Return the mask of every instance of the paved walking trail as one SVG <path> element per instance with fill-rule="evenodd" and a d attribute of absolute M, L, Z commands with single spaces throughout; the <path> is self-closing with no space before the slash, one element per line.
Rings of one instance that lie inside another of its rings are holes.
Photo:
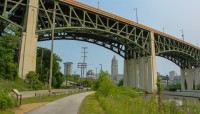
<path fill-rule="evenodd" d="M 85 92 L 83 93 L 77 94 L 65 97 L 66 98 L 62 98 L 58 100 L 51 102 L 45 105 L 31 111 L 26 113 L 27 114 L 77 114 L 79 110 L 81 104 L 84 98 L 89 95 L 95 92 Z"/>

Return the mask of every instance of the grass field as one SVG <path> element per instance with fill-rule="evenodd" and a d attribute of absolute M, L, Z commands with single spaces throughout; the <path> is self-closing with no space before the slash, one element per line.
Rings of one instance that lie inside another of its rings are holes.
<path fill-rule="evenodd" d="M 0 111 L 0 114 L 14 114 L 14 111 L 13 113 L 11 109 L 8 110 L 4 111 Z"/>
<path fill-rule="evenodd" d="M 94 94 L 87 96 L 82 103 L 82 104 L 79 110 L 79 114 L 106 114 L 102 107 L 100 105 L 98 101 L 95 96 L 95 94 Z"/>

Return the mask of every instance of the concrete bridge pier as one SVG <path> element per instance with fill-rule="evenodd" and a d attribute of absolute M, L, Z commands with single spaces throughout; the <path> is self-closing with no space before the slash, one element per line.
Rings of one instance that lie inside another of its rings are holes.
<path fill-rule="evenodd" d="M 187 90 L 193 90 L 193 74 L 192 70 L 193 72 L 192 68 L 188 68 L 187 70 L 186 68 L 187 73 L 186 77 L 187 85 Z"/>
<path fill-rule="evenodd" d="M 195 75 L 194 74 L 195 85 L 195 89 L 197 89 L 197 87 L 200 83 L 200 68 L 199 67 L 194 69 L 194 73 Z"/>
<path fill-rule="evenodd" d="M 153 65 L 152 58 L 153 57 L 144 57 L 137 59 L 125 60 L 124 63 L 124 86 L 127 86 L 132 88 L 139 89 L 143 90 L 149 93 L 152 93 L 156 91 L 156 86 L 157 76 L 155 70 L 152 65 Z"/>
<path fill-rule="evenodd" d="M 143 90 L 149 93 L 151 93 L 155 92 L 157 88 L 156 87 L 157 78 L 156 65 L 155 47 L 154 42 L 154 36 L 152 32 L 151 34 L 151 38 L 150 42 L 151 50 L 151 56 L 145 57 L 136 57 L 136 53 L 131 54 L 135 56 L 133 58 L 128 60 L 124 60 L 124 86 L 128 86 L 134 88 Z"/>
<path fill-rule="evenodd" d="M 181 78 L 180 76 L 181 80 L 181 89 L 182 91 L 186 90 L 185 83 L 186 79 L 185 76 L 186 72 L 185 74 L 185 69 L 180 69 L 181 71 Z"/>
<path fill-rule="evenodd" d="M 193 90 L 197 89 L 197 87 L 200 83 L 200 68 L 191 68 L 187 69 L 181 69 L 181 90 Z"/>
<path fill-rule="evenodd" d="M 36 67 L 36 61 L 37 43 L 37 39 L 36 30 L 38 14 L 38 0 L 28 0 L 29 4 L 27 7 L 26 17 L 24 17 L 26 20 L 25 25 L 26 30 L 23 33 L 21 44 L 20 58 L 19 69 L 19 77 L 25 79 L 26 74 L 30 71 L 35 71 Z"/>

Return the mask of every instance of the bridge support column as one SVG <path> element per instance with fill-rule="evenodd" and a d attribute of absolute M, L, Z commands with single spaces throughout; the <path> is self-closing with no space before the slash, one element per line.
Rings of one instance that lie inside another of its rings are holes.
<path fill-rule="evenodd" d="M 181 78 L 180 76 L 181 80 L 181 89 L 182 91 L 186 90 L 185 83 L 186 78 L 185 77 L 185 69 L 181 69 Z"/>
<path fill-rule="evenodd" d="M 139 89 L 140 89 L 144 90 L 144 86 L 145 80 L 144 79 L 145 75 L 144 77 L 145 73 L 145 64 L 144 57 L 143 57 L 139 59 Z"/>
<path fill-rule="evenodd" d="M 23 33 L 21 45 L 20 57 L 19 68 L 19 76 L 24 79 L 25 79 L 26 74 L 30 71 L 35 71 L 36 67 L 36 59 L 37 41 L 36 28 L 37 24 L 38 10 L 38 0 L 28 0 L 29 2 L 27 13 L 27 17 L 24 18 L 28 21 L 26 21 L 26 31 Z"/>
<path fill-rule="evenodd" d="M 195 68 L 195 72 L 194 70 L 195 74 L 194 72 L 195 76 L 194 74 L 195 84 L 195 89 L 197 89 L 197 87 L 200 83 L 200 68 Z"/>
<path fill-rule="evenodd" d="M 154 93 L 157 89 L 156 83 L 157 81 L 157 73 L 156 62 L 155 47 L 155 43 L 154 34 L 155 33 L 151 32 L 151 37 L 150 44 L 151 50 L 150 48 L 151 52 L 151 56 L 148 57 L 148 91 L 146 92 L 150 93 Z"/>
<path fill-rule="evenodd" d="M 131 68 L 130 81 L 130 87 L 135 88 L 136 88 L 136 85 L 135 80 L 136 80 L 135 77 L 136 79 L 135 72 L 135 60 L 133 59 L 131 59 Z"/>
<path fill-rule="evenodd" d="M 148 58 L 145 57 L 143 63 L 144 61 L 144 74 L 143 72 L 144 78 L 144 91 L 148 91 Z"/>
<path fill-rule="evenodd" d="M 139 59 L 135 59 L 134 66 L 135 66 L 134 70 L 135 74 L 135 88 L 138 89 L 139 89 L 139 77 L 140 79 L 139 74 Z"/>
<path fill-rule="evenodd" d="M 138 59 L 124 60 L 124 86 L 126 86 L 131 87 L 137 89 L 141 89 L 149 93 L 152 93 L 156 91 L 156 83 L 157 77 L 155 70 L 155 63 L 153 63 L 153 62 L 155 58 L 151 57 L 145 57 Z"/>
<path fill-rule="evenodd" d="M 187 74 L 186 77 L 187 86 L 187 90 L 193 90 L 193 86 L 192 73 L 192 68 L 186 69 L 187 72 L 185 73 Z"/>
<path fill-rule="evenodd" d="M 124 73 L 123 82 L 123 86 L 128 86 L 128 82 L 127 84 L 128 81 L 128 77 L 127 72 L 126 68 L 127 70 L 127 60 L 124 60 Z"/>

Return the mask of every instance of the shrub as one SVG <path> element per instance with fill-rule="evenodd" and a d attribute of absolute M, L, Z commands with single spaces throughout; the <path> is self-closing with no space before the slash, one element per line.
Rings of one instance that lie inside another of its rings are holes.
<path fill-rule="evenodd" d="M 31 89 L 37 90 L 41 88 L 43 84 L 41 84 L 43 83 L 38 80 L 39 75 L 36 73 L 32 71 L 30 71 L 26 76 L 26 83 L 28 83 Z"/>
<path fill-rule="evenodd" d="M 113 91 L 115 91 L 116 86 L 115 86 L 108 73 L 107 72 L 103 72 L 103 70 L 100 74 L 100 75 L 96 83 L 97 83 L 96 86 L 97 91 L 98 90 L 97 94 L 98 93 L 104 96 L 109 96 L 107 95 L 112 94 Z"/>
<path fill-rule="evenodd" d="M 14 100 L 9 96 L 5 93 L 4 92 L 0 92 L 0 108 L 1 110 L 5 110 L 11 108 L 13 108 L 14 104 Z"/>
<path fill-rule="evenodd" d="M 179 84 L 173 84 L 175 85 L 170 85 L 169 87 L 169 91 L 178 91 L 176 90 L 181 89 L 181 85 Z"/>
<path fill-rule="evenodd" d="M 123 79 L 122 79 L 120 80 L 119 81 L 118 86 L 123 86 Z"/>

